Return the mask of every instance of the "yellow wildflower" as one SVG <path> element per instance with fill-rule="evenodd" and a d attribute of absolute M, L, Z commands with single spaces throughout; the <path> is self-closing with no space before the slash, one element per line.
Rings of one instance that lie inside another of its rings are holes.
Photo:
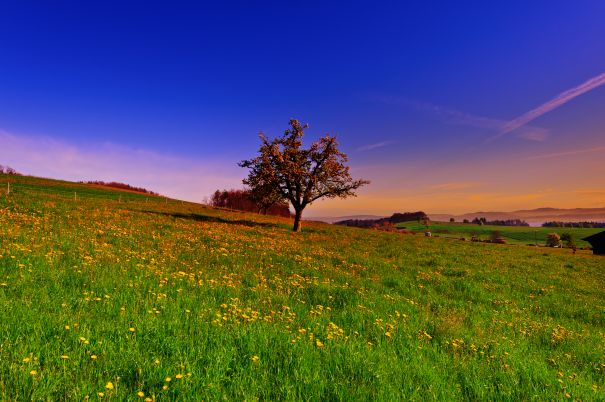
<path fill-rule="evenodd" d="M 113 390 L 114 388 L 114 386 L 112 382 L 108 382 L 105 386 L 105 388 L 109 390 Z"/>

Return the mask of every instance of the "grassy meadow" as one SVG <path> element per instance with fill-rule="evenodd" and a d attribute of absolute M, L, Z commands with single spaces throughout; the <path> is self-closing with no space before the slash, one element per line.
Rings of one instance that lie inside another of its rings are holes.
<path fill-rule="evenodd" d="M 66 182 L 24 177 L 0 177 L 0 400 L 341 400 L 605 400 L 605 259 L 582 249 L 575 255 L 566 250 L 464 242 L 307 222 L 302 233 L 292 234 L 288 219 L 218 210 L 195 204 Z M 11 194 L 5 196 L 6 180 L 11 180 Z"/>
<path fill-rule="evenodd" d="M 544 245 L 548 234 L 551 233 L 557 233 L 560 235 L 564 233 L 569 233 L 573 235 L 577 245 L 580 247 L 589 247 L 589 244 L 581 239 L 604 230 L 597 228 L 569 228 L 547 227 L 523 227 L 507 226 L 467 224 L 459 222 L 431 222 L 428 229 L 421 223 L 414 221 L 397 224 L 397 227 L 404 228 L 417 232 L 424 232 L 428 230 L 440 236 L 458 238 L 464 237 L 468 239 L 475 235 L 480 239 L 488 240 L 495 231 L 499 232 L 504 239 L 509 243 L 514 244 L 537 244 Z"/>

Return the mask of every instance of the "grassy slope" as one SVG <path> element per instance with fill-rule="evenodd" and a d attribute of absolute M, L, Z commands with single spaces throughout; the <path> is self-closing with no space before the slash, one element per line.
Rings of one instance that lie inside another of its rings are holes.
<path fill-rule="evenodd" d="M 491 235 L 494 231 L 499 231 L 503 237 L 513 244 L 544 244 L 549 233 L 569 233 L 573 234 L 579 247 L 586 247 L 590 245 L 581 239 L 604 230 L 596 228 L 559 228 L 537 227 L 516 227 L 506 226 L 484 225 L 442 222 L 432 222 L 428 230 L 446 237 L 460 237 L 464 236 L 468 238 L 475 234 L 484 239 L 489 239 Z M 397 225 L 398 227 L 423 232 L 427 230 L 425 226 L 420 223 L 414 221 L 401 223 Z"/>
<path fill-rule="evenodd" d="M 583 251 L 574 256 L 567 251 L 467 243 L 310 223 L 302 234 L 291 234 L 287 220 L 210 209 L 201 206 L 67 183 L 27 178 L 13 178 L 14 193 L 0 197 L 0 400 L 50 400 L 96 398 L 139 399 L 138 391 L 155 400 L 252 399 L 525 399 L 605 398 L 605 292 L 605 260 Z"/>

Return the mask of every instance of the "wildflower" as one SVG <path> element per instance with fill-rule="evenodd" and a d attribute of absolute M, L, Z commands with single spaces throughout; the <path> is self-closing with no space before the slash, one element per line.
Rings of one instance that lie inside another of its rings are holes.
<path fill-rule="evenodd" d="M 27 357 L 23 359 L 23 363 L 28 363 L 30 362 L 30 358 L 28 357 Z"/>
<path fill-rule="evenodd" d="M 164 385 L 162 388 L 162 390 L 167 390 L 168 389 L 168 385 Z"/>
<path fill-rule="evenodd" d="M 159 365 L 160 365 L 160 360 L 156 358 L 154 361 L 154 364 Z"/>
<path fill-rule="evenodd" d="M 66 330 L 70 330 L 70 326 L 69 325 L 65 325 L 64 328 Z"/>
<path fill-rule="evenodd" d="M 112 382 L 108 382 L 105 386 L 105 388 L 109 390 L 113 390 L 114 388 L 114 386 Z"/>
<path fill-rule="evenodd" d="M 63 360 L 68 360 L 69 358 L 69 356 L 65 355 L 63 355 L 59 357 Z"/>
<path fill-rule="evenodd" d="M 391 332 L 388 332 L 388 330 L 385 334 L 386 337 L 391 338 L 392 336 Z"/>
<path fill-rule="evenodd" d="M 255 355 L 256 356 L 252 356 L 251 359 L 254 364 L 259 364 L 260 360 L 260 358 L 259 357 Z"/>
<path fill-rule="evenodd" d="M 130 332 L 135 332 L 135 328 L 131 327 L 129 329 Z"/>
<path fill-rule="evenodd" d="M 183 378 L 183 374 L 179 374 L 181 373 L 175 375 L 176 380 L 177 379 L 181 379 Z"/>
<path fill-rule="evenodd" d="M 316 339 L 316 344 L 317 348 L 321 348 L 325 345 L 318 339 Z"/>
<path fill-rule="evenodd" d="M 38 374 L 36 370 L 31 370 L 29 374 L 33 376 L 36 376 Z"/>
<path fill-rule="evenodd" d="M 93 360 L 97 360 L 97 355 L 94 355 L 94 354 L 89 357 Z"/>
<path fill-rule="evenodd" d="M 170 377 L 166 377 L 165 380 L 165 382 L 169 382 L 173 379 Z"/>
<path fill-rule="evenodd" d="M 105 396 L 104 395 L 104 393 L 102 392 L 98 392 L 98 396 L 101 397 Z"/>
<path fill-rule="evenodd" d="M 137 394 L 140 398 L 144 397 L 145 395 L 143 391 L 139 391 Z"/>
<path fill-rule="evenodd" d="M 152 402 L 152 399 L 148 397 L 145 399 L 145 402 Z"/>

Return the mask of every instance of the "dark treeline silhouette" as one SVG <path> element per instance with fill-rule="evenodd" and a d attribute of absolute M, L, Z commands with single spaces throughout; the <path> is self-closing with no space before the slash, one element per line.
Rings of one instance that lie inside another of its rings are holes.
<path fill-rule="evenodd" d="M 392 225 L 403 222 L 414 221 L 422 221 L 429 218 L 423 211 L 416 211 L 418 212 L 394 213 L 391 217 L 376 219 L 352 219 L 335 222 L 335 224 L 347 226 L 351 226 L 365 228 L 379 227 Z"/>
<path fill-rule="evenodd" d="M 0 174 L 13 175 L 15 175 L 20 176 L 21 174 L 16 171 L 12 168 L 8 166 L 6 166 L 0 165 Z"/>
<path fill-rule="evenodd" d="M 484 217 L 477 217 L 472 220 L 472 224 L 484 225 L 507 226 L 531 226 L 526 222 L 519 219 L 497 220 L 489 221 Z"/>
<path fill-rule="evenodd" d="M 159 196 L 159 194 L 155 192 L 139 187 L 135 187 L 128 184 L 116 182 L 91 181 L 90 181 L 85 182 L 80 182 L 80 183 L 96 185 L 120 189 L 141 193 L 152 195 Z"/>
<path fill-rule="evenodd" d="M 605 228 L 605 222 L 595 222 L 591 221 L 577 222 L 567 222 L 552 221 L 548 222 L 542 223 L 542 227 L 559 227 L 564 228 L 562 227 L 569 228 Z"/>
<path fill-rule="evenodd" d="M 278 202 L 268 206 L 259 206 L 251 197 L 250 190 L 232 189 L 230 190 L 216 190 L 209 201 L 211 206 L 266 214 L 289 217 L 291 215 L 287 201 Z"/>

